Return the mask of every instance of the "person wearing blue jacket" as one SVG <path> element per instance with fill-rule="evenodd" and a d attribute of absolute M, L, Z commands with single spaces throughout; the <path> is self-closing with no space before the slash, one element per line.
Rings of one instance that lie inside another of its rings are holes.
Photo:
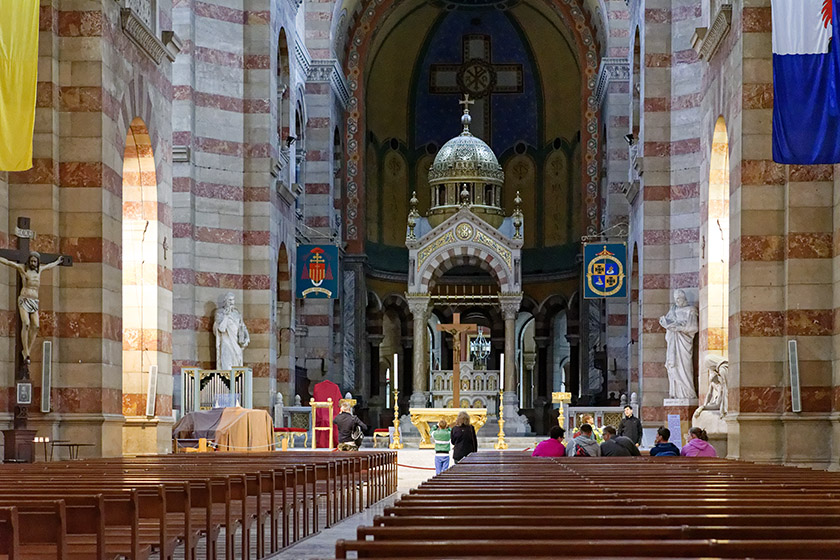
<path fill-rule="evenodd" d="M 680 456 L 680 449 L 675 444 L 668 442 L 671 434 L 669 429 L 665 427 L 658 428 L 654 446 L 650 451 L 650 456 Z"/>

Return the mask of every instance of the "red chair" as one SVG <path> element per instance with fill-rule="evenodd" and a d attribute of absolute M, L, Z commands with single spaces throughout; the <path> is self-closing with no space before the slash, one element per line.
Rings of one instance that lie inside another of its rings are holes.
<path fill-rule="evenodd" d="M 304 446 L 308 447 L 308 430 L 304 428 L 278 428 L 274 428 L 275 442 L 275 447 L 281 447 L 281 441 L 286 440 L 288 446 L 294 448 L 294 437 L 302 435 L 305 437 L 305 442 Z"/>

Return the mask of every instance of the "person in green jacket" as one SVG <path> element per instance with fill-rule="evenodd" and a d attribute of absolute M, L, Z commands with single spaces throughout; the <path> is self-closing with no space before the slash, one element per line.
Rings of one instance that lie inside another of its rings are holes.
<path fill-rule="evenodd" d="M 450 456 L 449 457 L 450 447 L 451 429 L 447 427 L 447 422 L 442 419 L 438 423 L 437 427 L 431 434 L 435 444 L 435 465 L 436 475 L 449 468 Z"/>

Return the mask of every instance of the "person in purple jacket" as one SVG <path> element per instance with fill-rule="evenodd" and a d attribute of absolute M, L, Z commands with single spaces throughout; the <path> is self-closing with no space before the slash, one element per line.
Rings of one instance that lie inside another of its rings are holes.
<path fill-rule="evenodd" d="M 686 445 L 682 447 L 680 454 L 687 457 L 717 457 L 716 451 L 712 445 L 708 443 L 708 437 L 706 431 L 698 427 L 693 427 L 689 430 L 688 437 L 689 440 Z"/>
<path fill-rule="evenodd" d="M 532 454 L 533 457 L 564 457 L 566 453 L 566 449 L 562 442 L 566 431 L 561 426 L 553 426 L 549 432 L 549 439 L 543 441 L 537 445 Z"/>

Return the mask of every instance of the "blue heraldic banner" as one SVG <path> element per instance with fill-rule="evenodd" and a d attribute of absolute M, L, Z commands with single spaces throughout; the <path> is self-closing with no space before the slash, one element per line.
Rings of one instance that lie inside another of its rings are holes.
<path fill-rule="evenodd" d="M 602 243 L 584 243 L 584 299 L 599 299 L 603 298 L 614 299 L 627 298 L 626 274 L 627 248 L 625 243 Z"/>
<path fill-rule="evenodd" d="M 297 261 L 301 270 L 296 283 L 296 298 L 301 299 L 338 299 L 339 260 L 338 247 L 334 245 L 299 245 L 297 249 Z"/>

